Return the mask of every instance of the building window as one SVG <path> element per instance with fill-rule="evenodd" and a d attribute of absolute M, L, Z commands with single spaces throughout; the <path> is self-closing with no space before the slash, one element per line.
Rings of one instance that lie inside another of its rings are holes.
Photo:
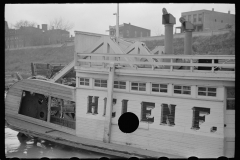
<path fill-rule="evenodd" d="M 121 89 L 126 89 L 126 82 L 122 81 L 114 81 L 114 88 Z"/>
<path fill-rule="evenodd" d="M 202 14 L 198 14 L 198 21 L 201 22 L 202 20 Z"/>
<path fill-rule="evenodd" d="M 97 79 L 95 79 L 94 82 L 94 86 L 97 87 L 102 87 L 107 88 L 107 80 Z"/>
<path fill-rule="evenodd" d="M 158 84 L 152 83 L 152 92 L 160 92 L 167 93 L 167 84 Z"/>
<path fill-rule="evenodd" d="M 80 85 L 83 86 L 89 86 L 89 78 L 79 78 Z"/>
<path fill-rule="evenodd" d="M 208 87 L 198 87 L 198 95 L 201 96 L 209 96 L 216 97 L 216 88 Z"/>
<path fill-rule="evenodd" d="M 177 94 L 185 94 L 190 95 L 191 93 L 191 86 L 186 86 L 174 85 L 174 93 Z"/>
<path fill-rule="evenodd" d="M 191 22 L 191 15 L 188 15 L 188 21 Z"/>
<path fill-rule="evenodd" d="M 196 19 L 197 15 L 195 13 L 193 16 L 193 22 L 196 22 L 197 18 Z"/>
<path fill-rule="evenodd" d="M 235 88 L 234 87 L 225 88 L 227 89 L 227 96 L 226 101 L 227 105 L 226 103 L 226 109 L 229 110 L 235 110 Z"/>
<path fill-rule="evenodd" d="M 146 83 L 145 83 L 131 82 L 131 90 L 136 91 L 146 91 Z"/>

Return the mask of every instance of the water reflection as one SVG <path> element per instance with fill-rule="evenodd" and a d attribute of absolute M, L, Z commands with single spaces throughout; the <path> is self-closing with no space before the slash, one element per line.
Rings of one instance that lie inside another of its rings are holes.
<path fill-rule="evenodd" d="M 114 158 L 114 156 L 93 152 L 72 147 L 52 142 L 39 139 L 27 138 L 23 137 L 22 139 L 17 137 L 18 133 L 18 132 L 12 130 L 6 127 L 5 128 L 5 153 L 7 158 L 11 158 L 15 157 L 22 158 L 40 158 L 44 157 L 53 158 L 69 158 L 73 157 L 86 158 L 96 158 L 105 157 Z M 22 143 L 19 142 L 21 141 Z"/>

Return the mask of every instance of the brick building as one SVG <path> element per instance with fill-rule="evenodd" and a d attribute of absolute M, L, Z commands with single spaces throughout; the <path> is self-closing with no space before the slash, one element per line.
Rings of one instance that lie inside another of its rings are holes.
<path fill-rule="evenodd" d="M 148 29 L 143 28 L 129 24 L 124 23 L 121 25 L 119 25 L 119 37 L 128 38 L 145 37 L 149 37 L 151 35 L 151 31 Z M 114 36 L 116 35 L 116 26 L 109 26 L 109 35 Z"/>
<path fill-rule="evenodd" d="M 9 29 L 6 20 L 5 22 L 5 48 L 18 48 L 30 46 L 37 46 L 44 45 L 57 44 L 66 42 L 69 38 L 69 32 L 64 30 L 51 28 L 53 29 L 49 30 L 48 31 L 47 24 L 42 24 L 42 28 L 41 30 L 39 24 L 36 29 L 36 27 L 21 27 L 18 29 Z"/>
<path fill-rule="evenodd" d="M 185 20 L 189 21 L 195 25 L 195 31 L 209 31 L 222 29 L 231 27 L 235 29 L 235 16 L 234 14 L 230 14 L 230 10 L 228 13 L 219 12 L 215 11 L 214 10 L 213 8 L 211 12 L 211 10 L 200 10 L 187 12 L 183 12 L 182 11 L 181 16 L 185 18 Z M 176 27 L 176 29 L 178 28 L 182 28 L 180 27 Z"/>

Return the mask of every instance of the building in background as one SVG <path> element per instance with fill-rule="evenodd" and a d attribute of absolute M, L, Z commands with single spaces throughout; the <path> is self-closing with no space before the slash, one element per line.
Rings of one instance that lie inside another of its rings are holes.
<path fill-rule="evenodd" d="M 230 14 L 230 11 L 227 12 L 229 13 L 226 13 L 214 11 L 214 9 L 211 10 L 199 10 L 195 11 L 183 12 L 182 11 L 181 16 L 185 18 L 185 20 L 189 21 L 195 25 L 195 31 L 210 31 L 222 29 L 229 28 L 235 29 L 235 16 L 234 14 Z M 181 29 L 181 27 L 176 27 L 176 29 Z M 181 31 L 182 33 L 182 30 Z"/>
<path fill-rule="evenodd" d="M 42 24 L 42 30 L 38 24 L 36 29 L 36 27 L 21 27 L 18 29 L 9 29 L 8 26 L 7 22 L 5 20 L 5 48 L 18 48 L 32 46 L 37 46 L 55 44 L 60 44 L 64 43 L 69 40 L 69 32 L 65 30 L 51 28 L 53 29 L 49 30 L 48 31 L 48 27 L 47 24 Z"/>
<path fill-rule="evenodd" d="M 151 31 L 148 29 L 143 28 L 129 24 L 124 23 L 121 25 L 119 25 L 119 37 L 125 38 L 129 38 L 144 37 L 149 37 L 151 35 Z M 111 36 L 115 36 L 116 34 L 116 26 L 109 26 L 109 35 Z"/>

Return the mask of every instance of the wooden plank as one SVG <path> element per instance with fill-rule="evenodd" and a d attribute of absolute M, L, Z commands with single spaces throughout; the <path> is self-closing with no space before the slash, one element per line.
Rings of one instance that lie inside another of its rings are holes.
<path fill-rule="evenodd" d="M 107 101 L 106 111 L 104 127 L 104 132 L 103 141 L 107 143 L 111 142 L 110 141 L 111 133 L 111 127 L 112 111 L 113 94 L 114 72 L 115 70 L 115 64 L 113 63 L 110 64 L 109 73 L 108 81 L 107 90 L 108 88 L 107 94 L 108 92 Z"/>

